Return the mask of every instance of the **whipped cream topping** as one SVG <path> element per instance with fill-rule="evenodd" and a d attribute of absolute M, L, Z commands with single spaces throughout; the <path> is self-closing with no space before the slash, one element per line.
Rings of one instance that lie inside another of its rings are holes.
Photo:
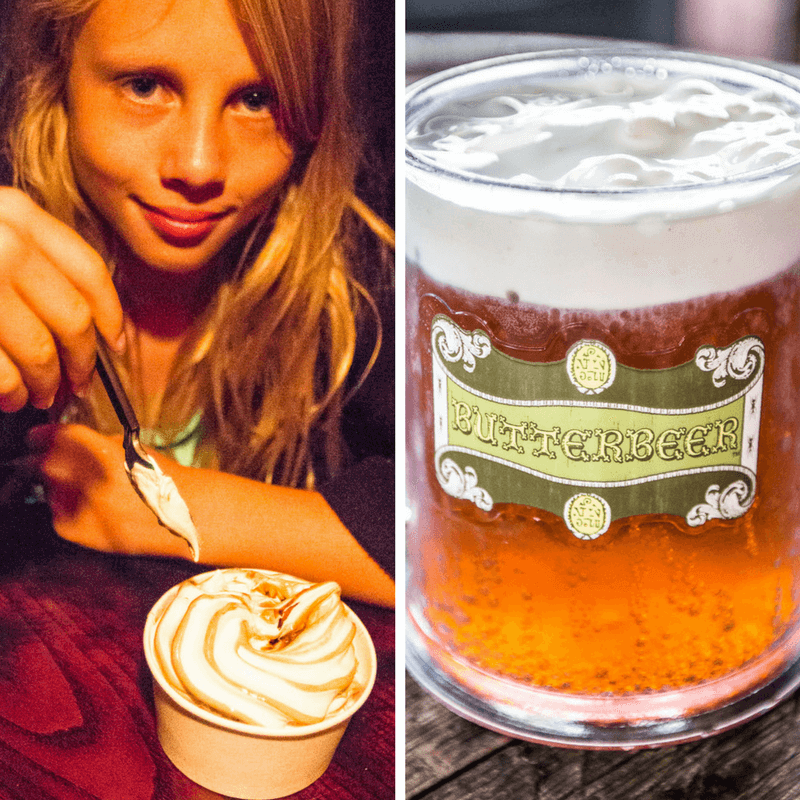
<path fill-rule="evenodd" d="M 408 145 L 440 165 L 525 185 L 580 189 L 602 189 L 644 186 L 693 185 L 755 172 L 800 156 L 800 121 L 798 111 L 777 94 L 762 89 L 745 91 L 698 78 L 667 78 L 665 70 L 648 77 L 610 74 L 551 83 L 539 90 L 536 85 L 508 87 L 500 95 L 482 93 L 468 100 L 459 99 L 438 109 L 435 115 L 415 127 L 408 136 Z"/>
<path fill-rule="evenodd" d="M 197 531 L 187 505 L 181 496 L 172 478 L 164 473 L 153 458 L 145 456 L 152 469 L 136 462 L 131 470 L 126 466 L 126 472 L 134 488 L 145 503 L 155 514 L 160 524 L 177 536 L 185 540 L 189 546 L 195 563 L 199 560 L 200 551 Z"/>
<path fill-rule="evenodd" d="M 620 45 L 606 50 L 546 53 L 491 60 L 426 78 L 409 88 L 406 109 L 406 251 L 408 259 L 435 280 L 480 295 L 550 307 L 607 310 L 649 307 L 743 288 L 775 276 L 798 262 L 797 221 L 800 217 L 800 80 L 774 70 L 708 56 L 639 50 L 620 54 Z"/>
<path fill-rule="evenodd" d="M 184 698 L 225 718 L 272 729 L 313 724 L 335 714 L 354 703 L 364 689 L 355 678 L 358 666 L 354 644 L 357 627 L 340 598 L 339 584 L 331 582 L 313 584 L 278 573 L 258 570 L 222 569 L 186 580 L 155 621 L 154 652 L 165 681 Z"/>

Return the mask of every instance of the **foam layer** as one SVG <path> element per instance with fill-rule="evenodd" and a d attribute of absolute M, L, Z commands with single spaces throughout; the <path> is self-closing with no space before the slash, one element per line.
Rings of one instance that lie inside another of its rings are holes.
<path fill-rule="evenodd" d="M 417 124 L 407 137 L 409 147 L 445 168 L 454 168 L 519 184 L 570 189 L 606 189 L 624 187 L 691 185 L 747 174 L 796 158 L 800 152 L 799 112 L 776 93 L 762 89 L 736 90 L 699 78 L 669 78 L 666 69 L 652 76 L 608 74 L 548 82 L 544 87 L 517 85 L 498 95 L 496 91 L 451 101 Z"/>
<path fill-rule="evenodd" d="M 410 91 L 408 120 L 407 255 L 434 279 L 469 291 L 558 307 L 608 309 L 647 306 L 742 288 L 773 276 L 794 264 L 800 255 L 795 229 L 800 209 L 800 82 L 768 70 L 741 68 L 725 60 L 669 54 L 658 58 L 553 54 L 559 68 L 548 69 L 548 58 L 506 60 L 466 88 L 463 73 L 449 81 L 433 79 Z"/>

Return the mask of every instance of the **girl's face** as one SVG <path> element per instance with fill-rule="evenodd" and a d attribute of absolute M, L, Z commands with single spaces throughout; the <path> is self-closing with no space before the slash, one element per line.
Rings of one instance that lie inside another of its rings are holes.
<path fill-rule="evenodd" d="M 292 164 L 293 150 L 279 132 L 271 111 L 274 101 L 268 79 L 255 65 L 226 0 L 100 0 L 77 38 L 68 78 L 68 105 L 71 156 L 78 183 L 90 201 L 139 259 L 163 271 L 189 272 L 206 266 L 232 235 L 273 204 Z"/>

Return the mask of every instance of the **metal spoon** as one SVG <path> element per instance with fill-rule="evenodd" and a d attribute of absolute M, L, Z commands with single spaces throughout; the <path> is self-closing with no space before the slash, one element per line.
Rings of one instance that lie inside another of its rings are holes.
<path fill-rule="evenodd" d="M 140 427 L 136 414 L 122 385 L 103 338 L 97 334 L 97 370 L 115 411 L 124 430 L 124 445 L 126 472 L 130 475 L 136 462 L 147 469 L 154 469 L 154 465 L 141 446 L 139 437 L 140 433 Z"/>
<path fill-rule="evenodd" d="M 199 561 L 199 546 L 197 532 L 189 510 L 172 479 L 165 475 L 156 462 L 144 451 L 139 439 L 140 429 L 138 420 L 128 397 L 122 385 L 104 341 L 97 333 L 97 370 L 124 431 L 125 469 L 132 486 L 143 501 L 157 517 L 159 523 L 175 535 L 185 540 L 189 546 L 195 561 Z"/>

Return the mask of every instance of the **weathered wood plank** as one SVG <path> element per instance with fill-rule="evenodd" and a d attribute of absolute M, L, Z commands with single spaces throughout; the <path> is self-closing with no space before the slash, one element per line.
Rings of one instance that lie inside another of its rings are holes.
<path fill-rule="evenodd" d="M 431 800 L 627 800 L 800 800 L 800 696 L 796 695 L 767 714 L 736 729 L 708 739 L 667 748 L 629 753 L 585 750 L 566 750 L 506 739 L 456 717 L 407 680 L 407 798 Z"/>
<path fill-rule="evenodd" d="M 436 784 L 500 748 L 508 742 L 507 738 L 484 729 L 467 721 L 448 711 L 426 694 L 411 678 L 406 676 L 406 797 L 413 798 Z"/>

